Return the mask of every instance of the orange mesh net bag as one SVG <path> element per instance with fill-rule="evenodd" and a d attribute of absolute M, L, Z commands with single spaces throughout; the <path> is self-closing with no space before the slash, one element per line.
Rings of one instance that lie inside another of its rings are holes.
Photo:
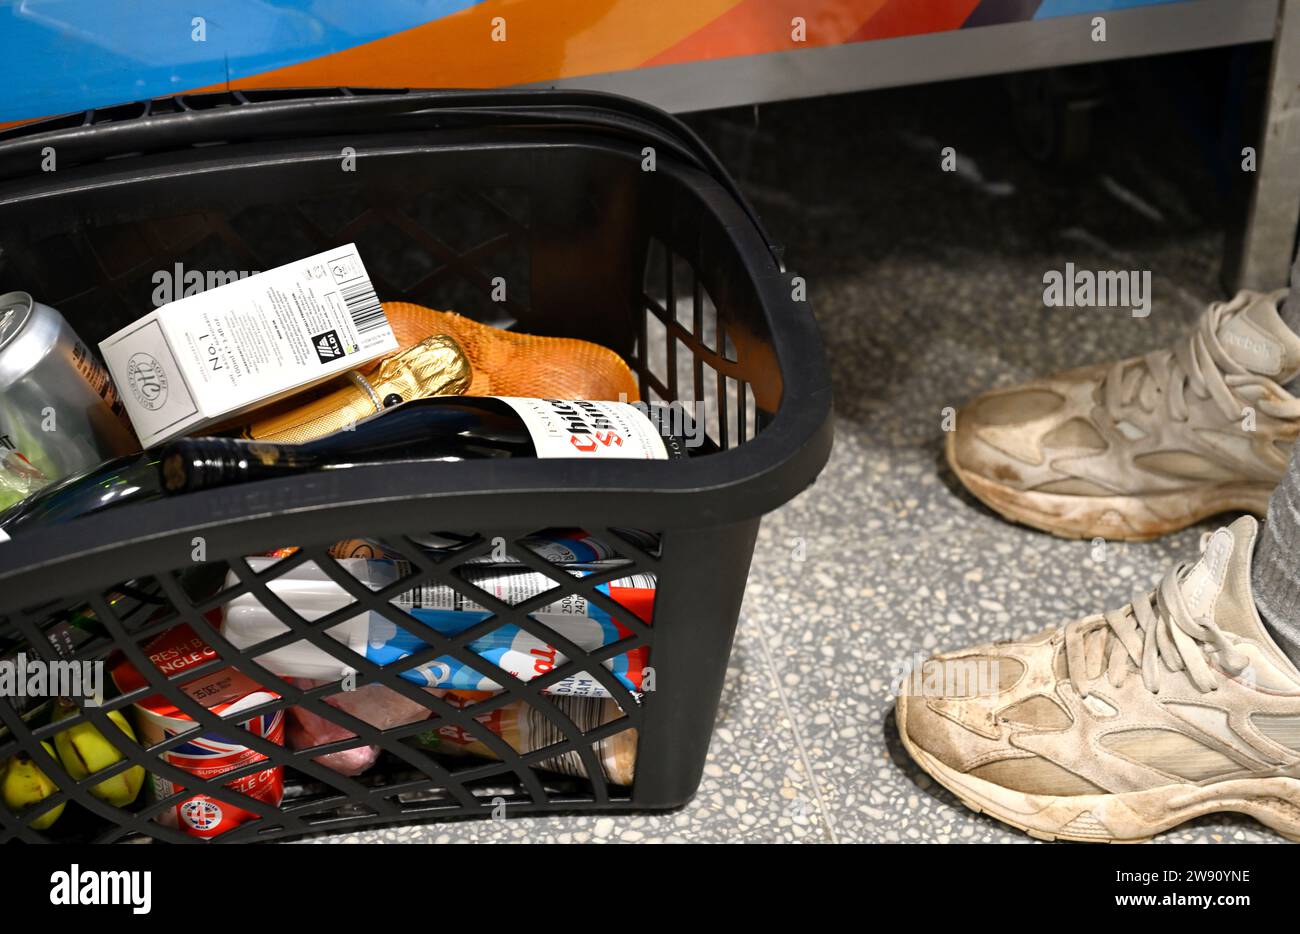
<path fill-rule="evenodd" d="M 383 306 L 400 348 L 407 348 L 432 335 L 449 335 L 459 343 L 471 363 L 473 379 L 465 395 L 576 399 L 639 402 L 638 384 L 632 371 L 618 354 L 602 346 L 578 339 L 531 336 L 493 328 L 452 312 L 444 312 L 407 302 L 384 302 Z"/>

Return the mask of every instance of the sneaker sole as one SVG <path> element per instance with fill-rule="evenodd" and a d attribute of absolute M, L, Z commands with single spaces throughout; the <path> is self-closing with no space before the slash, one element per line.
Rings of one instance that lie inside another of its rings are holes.
<path fill-rule="evenodd" d="M 1078 539 L 1101 538 L 1114 541 L 1145 541 L 1178 531 L 1212 516 L 1229 512 L 1248 512 L 1263 518 L 1275 483 L 1235 484 L 1143 496 L 1091 497 L 1020 490 L 994 481 L 964 469 L 955 457 L 955 433 L 948 433 L 945 442 L 946 461 L 958 479 L 976 498 L 1005 519 L 1065 538 Z"/>
<path fill-rule="evenodd" d="M 972 811 L 986 814 L 1039 840 L 1096 843 L 1142 843 L 1191 819 L 1213 813 L 1230 812 L 1246 814 L 1293 842 L 1300 842 L 1300 778 L 1280 776 L 1226 781 L 1207 786 L 1180 784 L 1135 792 L 1072 796 L 1029 795 L 952 769 L 914 744 L 905 730 L 907 696 L 897 698 L 897 726 L 905 748 L 918 765 Z"/>

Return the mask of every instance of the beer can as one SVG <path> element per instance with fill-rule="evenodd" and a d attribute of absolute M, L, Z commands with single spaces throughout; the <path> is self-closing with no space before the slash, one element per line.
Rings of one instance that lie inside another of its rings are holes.
<path fill-rule="evenodd" d="M 10 500 L 21 498 L 45 484 L 86 471 L 110 459 L 141 450 L 105 368 L 57 311 L 36 301 L 26 292 L 16 291 L 0 295 L 0 472 L 6 482 L 0 484 L 0 508 L 7 504 L 3 498 L 7 490 Z"/>

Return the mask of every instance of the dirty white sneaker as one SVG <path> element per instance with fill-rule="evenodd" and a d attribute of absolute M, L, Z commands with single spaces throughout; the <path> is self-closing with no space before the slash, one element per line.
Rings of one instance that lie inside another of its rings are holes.
<path fill-rule="evenodd" d="M 1286 291 L 1265 294 L 1243 291 L 1229 302 L 1211 304 L 1191 333 L 1174 348 L 1114 363 L 1087 367 L 980 396 L 957 414 L 955 430 L 946 437 L 947 460 L 958 478 L 973 494 L 1003 517 L 1066 537 L 1142 540 L 1177 530 L 1223 511 L 1265 512 L 1269 496 L 1284 471 L 1300 427 L 1300 401 L 1282 387 L 1300 372 L 1300 338 L 1283 323 L 1276 310 Z"/>
<path fill-rule="evenodd" d="M 1259 523 L 1248 515 L 1211 535 L 1197 564 L 1173 569 L 1154 590 L 1122 609 L 1088 617 L 1019 642 L 1000 642 L 933 657 L 906 681 L 897 701 L 897 723 L 905 747 L 922 768 L 969 806 L 1043 839 L 1087 841 L 1139 841 L 1207 812 L 1234 811 L 1248 814 L 1291 839 L 1300 840 L 1300 674 L 1268 635 L 1252 602 L 1249 567 Z"/>

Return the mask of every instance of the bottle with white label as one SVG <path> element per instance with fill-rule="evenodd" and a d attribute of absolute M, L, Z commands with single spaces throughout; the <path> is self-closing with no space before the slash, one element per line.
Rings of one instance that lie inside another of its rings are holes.
<path fill-rule="evenodd" d="M 221 438 L 182 439 L 166 447 L 160 456 L 163 482 L 167 492 L 178 493 L 266 478 L 389 461 L 448 461 L 514 457 L 660 460 L 687 456 L 683 437 L 656 426 L 672 424 L 670 419 L 648 417 L 638 405 L 610 402 L 492 397 L 432 397 L 405 402 L 357 423 L 354 428 L 299 445 L 279 444 Z"/>
<path fill-rule="evenodd" d="M 298 446 L 222 438 L 185 439 L 145 453 L 112 461 L 95 470 L 40 491 L 0 514 L 0 543 L 23 532 L 163 495 L 319 470 L 393 461 L 452 461 L 496 457 L 675 459 L 687 456 L 681 415 L 665 407 L 608 402 L 450 396 L 424 398 L 398 404 L 356 423 L 355 427 Z"/>

